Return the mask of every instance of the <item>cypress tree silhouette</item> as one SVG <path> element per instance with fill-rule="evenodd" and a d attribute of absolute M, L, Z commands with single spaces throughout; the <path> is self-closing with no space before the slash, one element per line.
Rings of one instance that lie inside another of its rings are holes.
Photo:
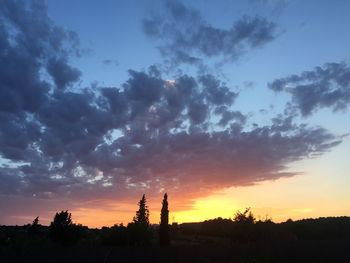
<path fill-rule="evenodd" d="M 168 199 L 167 201 L 168 196 L 166 192 L 164 195 L 164 197 L 162 203 L 161 216 L 161 220 L 159 228 L 159 241 L 161 246 L 168 246 L 170 243 L 169 222 L 169 218 L 168 201 Z"/>
<path fill-rule="evenodd" d="M 139 209 L 140 210 L 136 211 L 136 215 L 133 219 L 133 222 L 136 223 L 143 224 L 148 226 L 149 224 L 149 212 L 148 207 L 146 203 L 146 198 L 144 193 L 141 199 L 138 204 L 139 205 Z"/>

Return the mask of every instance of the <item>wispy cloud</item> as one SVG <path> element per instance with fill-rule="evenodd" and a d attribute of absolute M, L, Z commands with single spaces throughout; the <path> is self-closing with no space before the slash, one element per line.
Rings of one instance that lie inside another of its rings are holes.
<path fill-rule="evenodd" d="M 330 108 L 334 111 L 341 111 L 347 109 L 350 103 L 350 67 L 345 62 L 341 63 L 328 63 L 322 66 L 317 67 L 310 71 L 305 71 L 298 75 L 293 75 L 275 80 L 269 84 L 269 88 L 277 92 L 286 92 L 292 95 L 292 101 L 298 108 L 302 114 L 302 115 L 307 116 L 321 108 Z"/>
<path fill-rule="evenodd" d="M 254 17 L 244 16 L 233 22 L 231 27 L 226 29 L 215 27 L 207 22 L 198 11 L 189 7 L 178 1 L 166 1 L 165 6 L 164 15 L 154 15 L 143 20 L 143 29 L 146 35 L 155 40 L 159 45 L 159 50 L 166 60 L 169 60 L 171 64 L 177 65 L 183 63 L 198 65 L 202 65 L 203 60 L 207 58 L 218 58 L 219 62 L 236 60 L 241 56 L 248 51 L 263 46 L 277 37 L 277 26 L 274 22 L 262 17 Z"/>

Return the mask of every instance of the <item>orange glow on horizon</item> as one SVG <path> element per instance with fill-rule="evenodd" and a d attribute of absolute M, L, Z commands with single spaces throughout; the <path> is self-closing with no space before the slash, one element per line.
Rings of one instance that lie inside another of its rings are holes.
<path fill-rule="evenodd" d="M 281 222 L 290 218 L 294 220 L 305 218 L 312 218 L 334 216 L 350 216 L 350 195 L 348 189 L 350 182 L 346 167 L 335 170 L 323 159 L 338 158 L 335 151 L 325 156 L 317 159 L 296 163 L 292 169 L 305 172 L 297 176 L 262 182 L 255 185 L 240 187 L 231 187 L 207 196 L 198 197 L 180 196 L 175 193 L 169 193 L 169 208 L 170 212 L 169 219 L 170 223 L 196 222 L 219 217 L 226 218 L 232 218 L 237 210 L 242 211 L 249 206 L 257 219 L 271 218 L 275 222 Z M 126 225 L 131 221 L 137 209 L 137 203 L 141 197 L 134 196 L 132 200 L 112 202 L 108 200 L 82 204 L 80 208 L 70 210 L 74 222 L 93 227 L 111 226 L 122 223 Z M 150 212 L 150 222 L 157 224 L 160 220 L 160 214 L 162 194 L 150 197 L 146 195 Z M 48 225 L 52 219 L 53 214 L 39 216 L 42 223 Z M 329 180 L 329 174 L 337 173 L 339 181 Z M 346 150 L 350 144 L 350 140 L 347 145 L 339 148 L 340 152 Z M 29 223 L 32 219 L 28 217 L 25 221 Z M 32 218 L 38 215 L 33 214 Z"/>
<path fill-rule="evenodd" d="M 181 200 L 175 200 L 176 197 L 169 195 L 169 208 L 170 212 L 169 219 L 170 223 L 198 222 L 219 217 L 226 218 L 232 218 L 237 210 L 242 211 L 249 206 L 257 219 L 271 218 L 275 222 L 281 222 L 290 218 L 294 220 L 305 218 L 315 218 L 325 216 L 337 216 L 350 215 L 350 208 L 348 205 L 350 197 L 343 198 L 341 202 L 333 202 L 339 198 L 332 188 L 326 189 L 320 188 L 314 189 L 308 189 L 308 187 L 316 177 L 309 175 L 303 175 L 294 177 L 281 179 L 276 181 L 270 181 L 251 186 L 241 187 L 233 187 L 213 194 L 209 196 L 195 199 L 191 202 L 183 200 L 189 206 L 184 206 Z M 104 209 L 103 206 L 97 209 L 93 208 L 83 208 L 71 211 L 74 222 L 93 227 L 109 226 L 122 223 L 126 225 L 131 221 L 137 209 L 137 202 L 131 203 L 124 203 Z M 155 224 L 159 223 L 160 218 L 161 198 L 158 200 L 153 199 L 148 201 L 150 213 L 150 222 Z M 319 192 L 325 193 L 327 189 L 329 193 L 334 193 L 326 198 L 321 198 Z"/>

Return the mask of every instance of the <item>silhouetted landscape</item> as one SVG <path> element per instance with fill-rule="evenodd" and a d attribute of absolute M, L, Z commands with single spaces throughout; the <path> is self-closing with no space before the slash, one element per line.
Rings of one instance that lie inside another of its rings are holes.
<path fill-rule="evenodd" d="M 350 6 L 350 0 L 102 0 L 0 0 L 0 263 L 95 263 L 134 262 L 191 263 L 350 262 Z"/>
<path fill-rule="evenodd" d="M 345 262 L 350 260 L 349 250 L 350 244 L 350 217 L 332 217 L 313 219 L 306 219 L 294 221 L 290 219 L 282 223 L 274 223 L 271 219 L 257 220 L 248 207 L 244 212 L 238 211 L 234 214 L 232 219 L 218 218 L 196 223 L 168 224 L 169 214 L 167 196 L 165 193 L 161 214 L 161 221 L 159 225 L 151 225 L 148 220 L 149 212 L 147 206 L 145 195 L 141 199 L 133 221 L 126 226 L 121 224 L 97 229 L 73 223 L 71 214 L 67 211 L 57 212 L 50 226 L 44 226 L 39 223 L 39 217 L 35 218 L 32 223 L 22 226 L 0 226 L 0 262 L 153 262 Z"/>

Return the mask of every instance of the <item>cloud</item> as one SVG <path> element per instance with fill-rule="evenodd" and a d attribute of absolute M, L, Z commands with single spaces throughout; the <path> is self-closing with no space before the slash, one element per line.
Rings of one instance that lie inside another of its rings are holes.
<path fill-rule="evenodd" d="M 62 89 L 74 83 L 79 80 L 81 74 L 79 70 L 76 69 L 71 67 L 67 64 L 67 60 L 64 58 L 54 59 L 56 58 L 51 58 L 48 62 L 47 67 L 47 71 L 52 77 L 57 88 L 61 88 Z"/>
<path fill-rule="evenodd" d="M 217 108 L 216 107 L 215 114 L 220 115 L 221 115 L 221 118 L 219 122 L 218 121 L 218 125 L 225 127 L 230 121 L 235 120 L 238 125 L 242 126 L 246 123 L 247 117 L 240 112 L 238 111 L 234 111 L 228 110 L 226 106 L 222 106 Z"/>
<path fill-rule="evenodd" d="M 310 71 L 305 71 L 298 75 L 292 75 L 285 78 L 276 79 L 271 83 L 269 84 L 269 88 L 277 92 L 286 92 L 292 95 L 292 103 L 299 108 L 303 116 L 308 116 L 320 108 L 330 108 L 334 111 L 341 111 L 348 108 L 350 101 L 350 69 L 348 65 L 344 63 L 327 63 Z"/>
<path fill-rule="evenodd" d="M 68 63 L 68 56 L 73 53 L 78 53 L 77 44 L 77 36 L 72 32 L 63 30 L 62 28 L 58 27 L 48 18 L 46 7 L 43 1 L 35 1 L 31 2 L 23 1 L 3 1 L 0 10 L 1 17 L 0 24 L 0 43 L 1 47 L 0 54 L 0 66 L 2 69 L 0 75 L 1 110 L 15 113 L 23 110 L 29 112 L 34 112 L 46 101 L 49 90 L 49 78 L 41 78 L 46 74 L 51 77 L 58 88 L 63 88 L 67 85 L 73 84 L 79 77 L 80 74 L 78 70 L 71 67 Z"/>
<path fill-rule="evenodd" d="M 155 15 L 143 20 L 143 30 L 146 35 L 159 42 L 159 49 L 162 55 L 176 65 L 183 63 L 201 65 L 203 60 L 207 58 L 218 58 L 221 60 L 228 60 L 232 61 L 237 59 L 245 52 L 255 48 L 261 47 L 276 38 L 276 24 L 262 17 L 251 17 L 245 16 L 234 22 L 231 27 L 227 29 L 223 29 L 212 26 L 203 18 L 199 12 L 186 6 L 179 1 L 166 1 L 165 8 L 165 15 Z"/>
<path fill-rule="evenodd" d="M 0 169 L 3 178 L 12 178 L 7 181 L 6 193 L 14 194 L 44 196 L 49 192 L 51 196 L 69 196 L 76 198 L 87 198 L 92 191 L 97 195 L 106 196 L 111 195 L 110 188 L 119 190 L 112 195 L 122 196 L 133 191 L 147 191 L 156 192 L 165 189 L 185 195 L 189 192 L 202 195 L 224 187 L 250 184 L 264 180 L 270 180 L 292 175 L 284 172 L 290 162 L 322 154 L 338 144 L 341 140 L 323 129 L 294 124 L 292 118 L 277 117 L 270 126 L 256 127 L 249 129 L 245 126 L 246 117 L 238 111 L 231 110 L 237 95 L 213 76 L 206 75 L 195 78 L 186 75 L 182 75 L 170 82 L 152 74 L 142 72 L 130 71 L 130 76 L 121 89 L 110 87 L 101 88 L 97 93 L 84 90 L 78 93 L 58 89 L 49 96 L 46 102 L 25 122 L 21 119 L 14 125 L 9 127 L 7 133 L 1 132 L 1 153 L 3 157 L 20 163 L 14 168 L 4 167 Z M 221 119 L 213 130 L 213 119 L 221 115 Z"/>
<path fill-rule="evenodd" d="M 0 8 L 0 66 L 0 127 L 0 194 L 8 199 L 14 196 L 18 197 L 57 200 L 84 201 L 94 199 L 121 199 L 136 193 L 146 192 L 153 195 L 165 189 L 185 199 L 208 194 L 224 187 L 246 185 L 293 175 L 284 171 L 291 162 L 320 155 L 340 143 L 341 139 L 322 128 L 296 124 L 291 116 L 277 116 L 270 125 L 246 127 L 246 116 L 235 108 L 235 101 L 240 94 L 213 75 L 207 74 L 194 77 L 182 73 L 172 80 L 163 78 L 157 67 L 151 66 L 148 72 L 130 70 L 128 79 L 119 87 L 101 87 L 95 86 L 82 89 L 66 89 L 74 86 L 81 73 L 69 65 L 70 56 L 77 55 L 76 35 L 57 26 L 47 17 L 45 4 L 38 0 L 31 6 L 21 1 L 4 1 Z M 181 6 L 171 8 L 174 17 L 190 18 L 197 17 L 197 13 Z M 250 45 L 260 45 L 259 37 L 251 35 L 249 27 L 246 31 Z M 346 77 L 337 77 L 338 82 L 347 81 Z"/>
<path fill-rule="evenodd" d="M 107 66 L 111 65 L 116 67 L 119 66 L 119 61 L 115 59 L 106 59 L 102 61 L 103 66 L 104 65 L 108 65 Z"/>

